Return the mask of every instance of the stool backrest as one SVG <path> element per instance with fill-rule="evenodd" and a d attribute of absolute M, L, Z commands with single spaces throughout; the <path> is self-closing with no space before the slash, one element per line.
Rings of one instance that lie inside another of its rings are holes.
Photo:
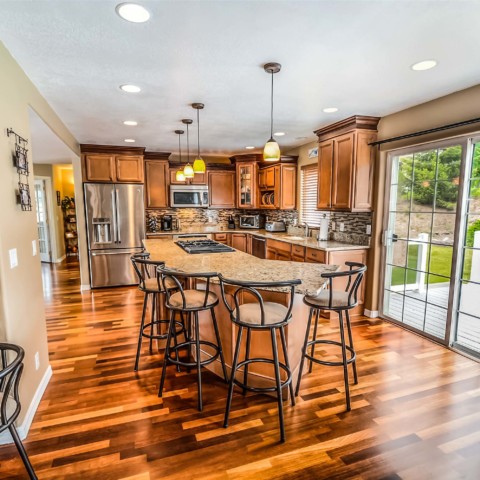
<path fill-rule="evenodd" d="M 348 279 L 344 290 L 347 294 L 347 303 L 346 308 L 352 308 L 356 306 L 358 302 L 358 290 L 362 281 L 364 274 L 367 269 L 366 265 L 356 262 L 345 262 L 345 264 L 348 268 L 348 270 L 336 272 L 326 273 L 322 274 L 320 277 L 328 279 L 329 302 L 328 309 L 335 309 L 333 297 L 335 292 L 334 285 L 334 279 Z"/>
<path fill-rule="evenodd" d="M 146 281 L 151 278 L 156 278 L 156 270 L 158 266 L 164 265 L 164 261 L 154 261 L 150 259 L 150 254 L 147 252 L 135 254 L 130 257 L 132 264 L 137 275 L 139 282 L 139 288 L 142 290 L 146 290 Z M 158 282 L 158 290 L 161 290 L 161 284 L 162 283 Z"/>
<path fill-rule="evenodd" d="M 4 343 L 0 343 L 0 424 L 0 433 L 11 425 L 19 415 L 21 408 L 18 391 L 20 379 L 23 369 L 24 350 L 20 347 L 16 345 Z M 15 409 L 7 412 L 7 401 L 12 398 L 15 403 Z"/>
<path fill-rule="evenodd" d="M 166 293 L 166 303 L 168 308 L 171 296 L 173 291 L 181 294 L 183 304 L 182 309 L 187 309 L 187 298 L 186 300 L 184 285 L 188 285 L 190 279 L 205 280 L 205 293 L 203 307 L 206 307 L 208 303 L 210 291 L 210 282 L 212 278 L 217 276 L 217 272 L 188 273 L 177 271 L 166 267 L 162 265 L 157 268 L 157 278 Z"/>
<path fill-rule="evenodd" d="M 220 280 L 222 298 L 224 303 L 230 314 L 231 319 L 234 323 L 241 324 L 243 323 L 241 318 L 239 297 L 244 295 L 245 293 L 250 294 L 254 297 L 260 308 L 260 323 L 257 325 L 248 324 L 249 327 L 266 327 L 266 322 L 265 307 L 263 298 L 257 289 L 285 289 L 290 296 L 287 308 L 287 312 L 284 319 L 277 323 L 285 323 L 290 317 L 293 306 L 295 287 L 303 282 L 299 279 L 276 282 L 248 282 L 230 279 L 226 278 L 220 274 L 218 276 Z M 233 308 L 227 300 L 225 287 L 230 286 L 234 288 L 233 296 L 234 306 Z"/>

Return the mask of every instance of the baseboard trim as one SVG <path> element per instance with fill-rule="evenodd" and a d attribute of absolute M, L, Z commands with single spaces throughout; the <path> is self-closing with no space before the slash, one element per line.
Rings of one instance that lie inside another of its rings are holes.
<path fill-rule="evenodd" d="M 366 309 L 364 309 L 364 315 L 370 318 L 378 318 L 379 316 L 379 312 L 377 311 L 373 311 Z"/>
<path fill-rule="evenodd" d="M 35 414 L 37 410 L 46 388 L 47 387 L 52 375 L 52 367 L 49 365 L 43 377 L 27 410 L 27 412 L 21 425 L 16 425 L 18 434 L 22 440 L 26 438 Z M 0 433 L 0 445 L 12 443 L 13 440 L 8 430 Z"/>
<path fill-rule="evenodd" d="M 91 290 L 91 288 L 89 284 L 85 284 L 84 286 L 83 283 L 80 287 L 80 291 L 83 292 L 81 291 L 86 291 Z"/>
<path fill-rule="evenodd" d="M 60 263 L 66 259 L 66 255 L 64 255 L 61 257 L 56 259 L 53 263 Z"/>

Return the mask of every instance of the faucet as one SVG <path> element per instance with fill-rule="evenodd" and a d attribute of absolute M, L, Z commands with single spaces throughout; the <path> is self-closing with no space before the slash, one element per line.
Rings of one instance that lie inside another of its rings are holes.
<path fill-rule="evenodd" d="M 311 227 L 307 224 L 309 223 L 304 222 L 304 223 L 299 226 L 306 228 L 305 229 L 305 237 L 309 237 Z"/>

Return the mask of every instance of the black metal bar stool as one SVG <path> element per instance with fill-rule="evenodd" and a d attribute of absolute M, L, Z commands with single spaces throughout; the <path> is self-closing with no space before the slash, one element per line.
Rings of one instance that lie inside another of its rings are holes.
<path fill-rule="evenodd" d="M 0 433 L 8 429 L 13 439 L 22 460 L 28 473 L 29 479 L 38 479 L 31 464 L 22 442 L 15 428 L 14 423 L 21 411 L 21 407 L 18 392 L 19 383 L 23 368 L 24 350 L 20 347 L 16 345 L 4 343 L 0 343 L 1 364 L 0 375 Z M 10 355 L 11 362 L 7 361 Z"/>
<path fill-rule="evenodd" d="M 284 328 L 290 321 L 294 298 L 295 286 L 301 284 L 301 280 L 294 280 L 278 282 L 247 282 L 228 279 L 219 274 L 223 300 L 233 323 L 239 327 L 231 372 L 224 423 L 224 429 L 228 426 L 234 387 L 236 385 L 242 388 L 244 395 L 248 391 L 260 393 L 277 392 L 277 399 L 281 442 L 285 442 L 285 432 L 283 414 L 282 388 L 288 386 L 290 390 L 291 403 L 294 407 L 295 402 Z M 257 387 L 248 385 L 248 366 L 253 363 L 265 363 L 274 365 L 275 381 L 275 386 Z M 256 357 L 250 358 L 251 331 L 270 331 L 273 358 Z M 257 288 L 267 289 L 272 288 L 283 288 L 291 291 L 288 306 L 273 302 L 265 302 Z M 247 330 L 245 353 L 245 360 L 238 362 L 244 328 Z M 279 332 L 285 363 L 279 362 L 277 343 L 277 331 Z M 227 300 L 225 289 L 226 285 L 234 288 L 232 307 Z M 253 297 L 254 302 L 239 304 L 239 297 L 245 300 L 245 296 Z M 236 372 L 243 367 L 243 381 L 236 380 Z M 286 377 L 282 382 L 281 371 L 281 369 Z"/>
<path fill-rule="evenodd" d="M 140 253 L 131 256 L 131 260 L 139 281 L 138 289 L 145 293 L 144 299 L 141 322 L 140 326 L 134 371 L 138 370 L 142 341 L 144 337 L 149 339 L 149 350 L 152 355 L 152 344 L 153 340 L 163 340 L 167 338 L 167 330 L 170 323 L 169 319 L 158 319 L 158 302 L 160 297 L 166 293 L 161 283 L 156 274 L 156 270 L 158 266 L 163 266 L 165 262 L 159 261 L 154 261 L 149 258 L 149 253 Z M 185 332 L 182 317 L 182 322 L 176 322 L 174 339 L 178 335 Z M 149 297 L 151 297 L 151 318 L 149 323 L 145 323 L 147 308 Z M 176 288 L 176 284 L 167 280 L 166 285 L 168 289 Z M 161 333 L 161 325 L 165 325 L 165 333 Z"/>
<path fill-rule="evenodd" d="M 352 364 L 354 380 L 354 384 L 358 383 L 356 364 L 356 354 L 354 348 L 349 312 L 353 308 L 358 305 L 357 293 L 367 267 L 361 263 L 351 262 L 345 262 L 350 270 L 339 272 L 321 274 L 322 278 L 328 279 L 328 289 L 321 291 L 317 296 L 304 296 L 304 303 L 310 307 L 309 315 L 303 348 L 299 375 L 295 395 L 298 395 L 301 381 L 304 364 L 306 357 L 310 362 L 309 372 L 311 372 L 313 363 L 329 366 L 343 366 L 344 374 L 345 391 L 347 411 L 351 411 L 348 372 L 348 365 Z M 340 341 L 317 339 L 318 317 L 321 310 L 330 310 L 338 313 L 339 319 Z M 342 356 L 342 361 L 328 361 L 315 358 L 315 345 L 335 345 L 341 348 Z M 335 279 L 344 279 L 348 279 L 345 290 L 337 290 L 333 288 Z M 309 342 L 310 329 L 314 313 L 316 315 L 314 328 L 313 339 Z M 345 313 L 345 321 L 348 333 L 349 345 L 346 344 L 343 313 Z M 310 354 L 306 353 L 310 345 Z"/>
<path fill-rule="evenodd" d="M 219 300 L 216 294 L 210 291 L 210 284 L 211 278 L 216 277 L 217 273 L 195 273 L 189 274 L 168 269 L 160 265 L 156 271 L 166 293 L 166 305 L 171 313 L 170 323 L 166 345 L 164 360 L 158 396 L 162 397 L 166 373 L 166 367 L 170 364 L 192 368 L 197 368 L 198 395 L 198 410 L 203 411 L 201 368 L 213 362 L 220 357 L 225 383 L 227 379 L 227 374 L 218 326 L 214 309 L 218 305 Z M 213 325 L 217 344 L 201 339 L 200 334 L 199 311 L 210 310 Z M 187 315 L 187 332 L 185 341 L 171 346 L 171 338 L 175 336 L 175 312 Z M 186 285 L 197 280 L 205 281 L 201 288 L 183 288 L 182 281 Z M 209 357 L 202 360 L 202 347 L 207 348 L 213 352 Z M 180 352 L 184 348 L 188 353 L 188 359 L 180 359 Z M 167 287 L 174 284 L 177 290 L 174 294 L 172 289 Z M 195 347 L 195 354 L 192 359 L 192 347 Z"/>

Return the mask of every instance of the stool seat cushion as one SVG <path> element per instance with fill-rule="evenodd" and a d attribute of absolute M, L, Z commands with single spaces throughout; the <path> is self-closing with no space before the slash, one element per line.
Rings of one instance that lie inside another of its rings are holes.
<path fill-rule="evenodd" d="M 322 290 L 318 295 L 314 296 L 305 296 L 305 302 L 315 306 L 328 308 L 329 304 L 330 294 L 330 290 Z M 332 290 L 332 302 L 331 306 L 337 308 L 343 307 L 348 308 L 352 305 L 349 304 L 349 293 L 342 291 L 338 291 Z"/>
<path fill-rule="evenodd" d="M 189 309 L 192 308 L 200 308 L 204 307 L 205 297 L 205 290 L 184 290 L 185 300 L 186 298 L 186 303 L 185 307 Z M 169 297 L 168 306 L 176 308 L 184 308 L 183 300 L 181 292 L 177 292 Z M 210 291 L 207 298 L 207 303 L 206 307 L 210 306 L 214 304 L 218 301 L 217 295 Z"/>
<path fill-rule="evenodd" d="M 247 303 L 240 306 L 236 313 L 236 317 L 239 322 L 252 325 L 262 325 L 261 320 L 261 308 L 259 302 Z M 278 303 L 272 302 L 264 302 L 265 325 L 272 325 L 284 322 L 288 311 L 288 308 Z"/>
<path fill-rule="evenodd" d="M 160 291 L 159 288 L 159 284 L 156 277 L 151 277 L 153 278 L 149 278 L 145 279 L 145 290 L 153 292 L 156 292 L 163 291 L 163 285 L 161 281 L 160 282 Z M 165 282 L 167 288 L 170 289 L 178 288 L 175 282 L 171 278 L 167 278 L 166 277 Z"/>

